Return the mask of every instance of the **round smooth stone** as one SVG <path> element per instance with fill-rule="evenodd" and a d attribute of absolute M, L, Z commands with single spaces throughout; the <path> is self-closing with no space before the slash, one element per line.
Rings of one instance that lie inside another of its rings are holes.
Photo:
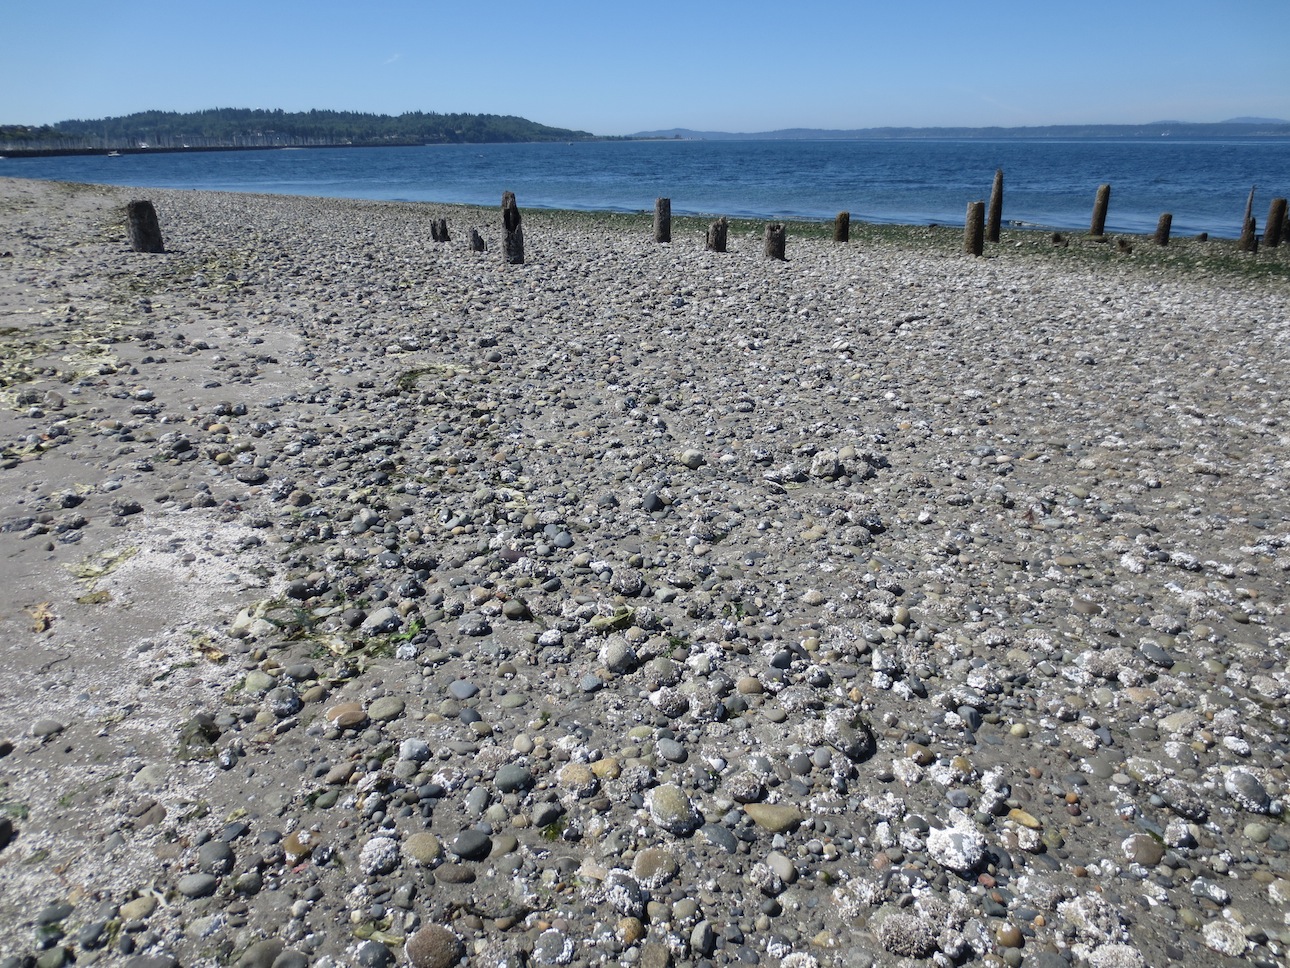
<path fill-rule="evenodd" d="M 342 729 L 358 727 L 367 721 L 367 714 L 359 702 L 342 702 L 331 707 L 325 712 L 324 717 L 328 722 Z"/>
<path fill-rule="evenodd" d="M 186 897 L 195 899 L 209 896 L 215 893 L 218 883 L 218 878 L 213 875 L 205 873 L 188 874 L 181 878 L 177 885 L 178 891 Z"/>
<path fill-rule="evenodd" d="M 460 857 L 467 860 L 480 860 L 488 856 L 492 848 L 491 839 L 481 831 L 470 829 L 463 831 L 454 838 L 451 845 L 451 850 Z"/>
<path fill-rule="evenodd" d="M 368 709 L 368 716 L 372 719 L 379 722 L 387 722 L 397 719 L 403 714 L 405 707 L 404 701 L 397 697 L 382 697 L 371 703 Z"/>

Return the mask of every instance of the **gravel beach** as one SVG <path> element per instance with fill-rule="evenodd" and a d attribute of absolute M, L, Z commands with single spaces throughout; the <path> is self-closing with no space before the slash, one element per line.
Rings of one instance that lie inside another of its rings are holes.
<path fill-rule="evenodd" d="M 100 965 L 268 968 L 494 965 L 1076 966 L 1285 965 L 1290 947 L 1290 836 L 1283 815 L 1290 747 L 1290 250 L 1236 256 L 1231 243 L 1120 244 L 1015 232 L 974 260 L 951 229 L 853 230 L 850 245 L 790 229 L 787 263 L 765 259 L 754 227 L 731 226 L 730 253 L 706 252 L 700 223 L 675 222 L 671 245 L 653 244 L 648 218 L 522 210 L 527 264 L 502 264 L 499 211 L 444 206 L 93 187 L 0 178 L 0 968 Z M 123 208 L 134 197 L 154 201 L 168 251 L 132 253 Z"/>

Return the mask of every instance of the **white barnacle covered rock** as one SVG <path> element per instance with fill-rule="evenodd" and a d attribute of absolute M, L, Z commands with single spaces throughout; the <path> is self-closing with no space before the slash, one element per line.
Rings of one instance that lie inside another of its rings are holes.
<path fill-rule="evenodd" d="M 369 839 L 360 851 L 359 865 L 365 875 L 379 875 L 391 873 L 398 865 L 400 857 L 400 849 L 398 841 L 388 837 L 377 836 Z"/>
<path fill-rule="evenodd" d="M 984 835 L 974 828 L 966 826 L 951 826 L 932 830 L 927 835 L 927 849 L 932 858 L 943 867 L 958 873 L 965 873 L 975 870 L 983 861 L 987 844 Z"/>
<path fill-rule="evenodd" d="M 884 949 L 899 956 L 911 958 L 926 958 L 936 950 L 936 938 L 931 927 L 925 919 L 907 913 L 897 912 L 888 915 L 882 919 L 876 930 L 877 938 Z"/>

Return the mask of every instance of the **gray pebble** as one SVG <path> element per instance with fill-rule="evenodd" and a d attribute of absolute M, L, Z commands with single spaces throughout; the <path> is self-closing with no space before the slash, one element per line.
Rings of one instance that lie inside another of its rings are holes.
<path fill-rule="evenodd" d="M 181 877 L 177 884 L 178 891 L 186 897 L 195 899 L 209 896 L 215 893 L 218 886 L 218 878 L 212 874 L 204 873 L 195 873 Z"/>
<path fill-rule="evenodd" d="M 467 860 L 480 860 L 487 857 L 492 848 L 492 842 L 488 835 L 474 828 L 461 831 L 451 842 L 449 846 L 452 851 L 460 857 Z"/>

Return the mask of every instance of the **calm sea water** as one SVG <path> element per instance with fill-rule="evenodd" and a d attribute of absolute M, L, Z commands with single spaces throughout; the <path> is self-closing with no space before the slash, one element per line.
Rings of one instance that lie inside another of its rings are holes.
<path fill-rule="evenodd" d="M 1261 231 L 1271 197 L 1290 195 L 1290 140 L 1182 141 L 1162 137 L 1158 140 L 986 141 L 737 141 L 608 142 L 283 150 L 6 159 L 0 162 L 0 175 L 149 187 L 190 188 L 356 198 L 499 205 L 502 190 L 512 190 L 523 207 L 621 211 L 651 210 L 656 196 L 671 197 L 673 213 L 796 219 L 828 219 L 845 209 L 857 220 L 905 224 L 962 224 L 968 202 L 988 199 L 995 168 L 1005 170 L 1005 221 L 1040 228 L 1087 230 L 1098 184 L 1112 184 L 1107 231 L 1137 233 L 1153 232 L 1160 213 L 1172 212 L 1174 234 L 1238 235 L 1249 189 L 1257 184 L 1255 214 Z"/>

